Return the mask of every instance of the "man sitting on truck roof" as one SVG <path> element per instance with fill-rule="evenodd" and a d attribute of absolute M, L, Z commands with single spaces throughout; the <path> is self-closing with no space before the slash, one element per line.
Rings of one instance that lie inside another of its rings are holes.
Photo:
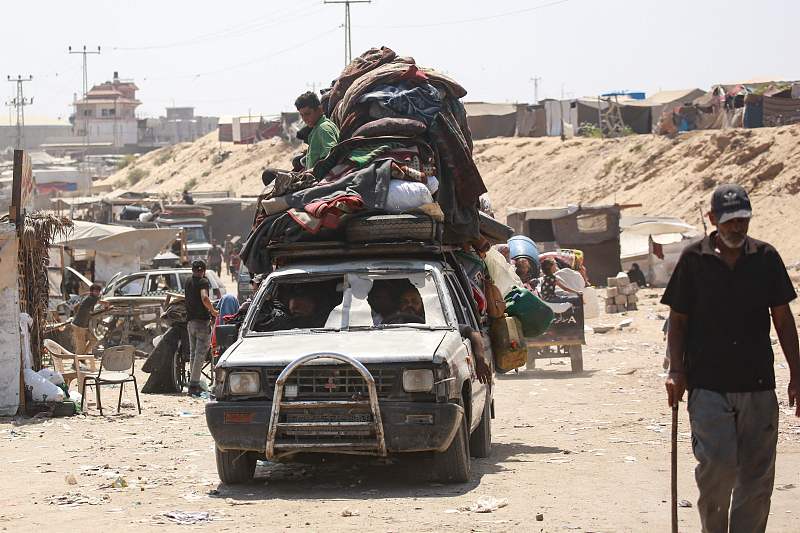
<path fill-rule="evenodd" d="M 338 142 L 339 138 L 339 130 L 335 123 L 325 116 L 319 99 L 314 92 L 309 91 L 300 95 L 295 102 L 295 106 L 305 124 L 312 128 L 308 138 L 309 146 L 302 165 L 307 169 L 311 170 L 319 160 L 324 159 Z"/>

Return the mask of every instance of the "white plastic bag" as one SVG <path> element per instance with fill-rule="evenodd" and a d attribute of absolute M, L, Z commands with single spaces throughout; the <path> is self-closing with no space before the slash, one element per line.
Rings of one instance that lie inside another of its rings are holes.
<path fill-rule="evenodd" d="M 31 369 L 27 368 L 24 371 L 24 379 L 26 387 L 30 388 L 33 401 L 42 402 L 59 402 L 64 400 L 64 391 Z"/>
<path fill-rule="evenodd" d="M 421 206 L 421 205 L 434 202 L 429 187 L 422 183 L 396 179 L 391 179 L 390 181 L 385 210 L 390 213 L 399 213 L 408 211 Z"/>
<path fill-rule="evenodd" d="M 557 271 L 555 275 L 558 280 L 567 287 L 575 291 L 582 292 L 585 286 L 585 281 L 582 275 L 577 271 L 565 268 Z"/>
<path fill-rule="evenodd" d="M 492 281 L 503 296 L 507 295 L 514 287 L 523 287 L 523 283 L 515 271 L 514 267 L 508 263 L 503 255 L 494 248 L 490 248 L 487 252 L 484 261 Z"/>
<path fill-rule="evenodd" d="M 58 372 L 54 370 L 48 368 L 44 368 L 37 372 L 37 373 L 46 379 L 53 384 L 58 386 L 64 383 L 64 379 L 62 375 Z"/>

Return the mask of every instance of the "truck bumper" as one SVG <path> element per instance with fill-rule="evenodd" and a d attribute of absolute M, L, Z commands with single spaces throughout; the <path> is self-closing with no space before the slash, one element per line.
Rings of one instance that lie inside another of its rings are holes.
<path fill-rule="evenodd" d="M 380 402 L 380 408 L 387 450 L 392 453 L 431 451 L 444 451 L 449 447 L 462 421 L 465 412 L 460 405 L 449 403 L 398 402 Z M 205 411 L 207 424 L 217 447 L 222 450 L 241 450 L 265 452 L 269 419 L 272 405 L 270 401 L 218 401 L 205 404 Z"/>

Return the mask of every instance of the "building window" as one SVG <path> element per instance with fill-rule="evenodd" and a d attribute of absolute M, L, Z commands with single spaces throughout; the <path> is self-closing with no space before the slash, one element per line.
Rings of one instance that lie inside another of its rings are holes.
<path fill-rule="evenodd" d="M 86 117 L 92 117 L 93 115 L 93 110 L 91 109 L 85 109 L 82 111 L 82 115 Z"/>
<path fill-rule="evenodd" d="M 113 109 L 102 109 L 101 112 L 101 116 L 106 117 L 110 117 L 115 116 L 115 109 L 111 108 Z"/>

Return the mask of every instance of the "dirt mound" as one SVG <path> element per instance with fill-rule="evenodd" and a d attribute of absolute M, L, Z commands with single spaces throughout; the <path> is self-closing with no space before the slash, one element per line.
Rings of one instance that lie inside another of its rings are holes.
<path fill-rule="evenodd" d="M 700 213 L 707 211 L 711 192 L 718 183 L 733 182 L 741 184 L 750 192 L 755 214 L 751 227 L 751 235 L 774 243 L 788 262 L 800 261 L 800 232 L 796 231 L 800 216 L 800 125 L 775 128 L 698 131 L 671 138 L 648 135 L 640 135 L 617 139 L 573 139 L 563 142 L 557 138 L 508 138 L 477 141 L 475 147 L 475 159 L 485 181 L 498 217 L 503 219 L 510 208 L 520 208 L 572 204 L 642 204 L 642 208 L 626 209 L 623 213 L 631 215 L 644 214 L 680 217 L 702 229 Z"/>
<path fill-rule="evenodd" d="M 198 191 L 230 191 L 237 195 L 254 195 L 259 193 L 263 187 L 261 180 L 261 171 L 267 167 L 289 168 L 292 156 L 299 149 L 277 138 L 252 145 L 238 145 L 231 143 L 219 143 L 216 130 L 192 143 L 182 143 L 152 151 L 137 159 L 132 163 L 99 183 L 134 191 L 172 194 L 186 189 Z"/>
<path fill-rule="evenodd" d="M 755 214 L 751 234 L 775 244 L 788 262 L 800 261 L 800 232 L 795 230 L 800 221 L 800 125 L 775 128 L 698 131 L 671 138 L 648 135 L 639 135 L 616 139 L 571 139 L 564 142 L 557 138 L 498 138 L 476 142 L 474 153 L 498 216 L 502 221 L 510 208 L 575 204 L 642 204 L 642 208 L 626 209 L 625 214 L 678 216 L 701 229 L 700 213 L 706 211 L 712 189 L 718 183 L 737 182 L 751 192 Z M 218 142 L 216 131 L 192 143 L 184 143 L 150 152 L 102 182 L 133 190 L 173 194 L 186 188 L 199 191 L 231 191 L 236 194 L 257 194 L 262 188 L 260 177 L 262 169 L 269 166 L 288 168 L 291 157 L 300 149 L 277 138 L 254 145 L 239 145 Z"/>

